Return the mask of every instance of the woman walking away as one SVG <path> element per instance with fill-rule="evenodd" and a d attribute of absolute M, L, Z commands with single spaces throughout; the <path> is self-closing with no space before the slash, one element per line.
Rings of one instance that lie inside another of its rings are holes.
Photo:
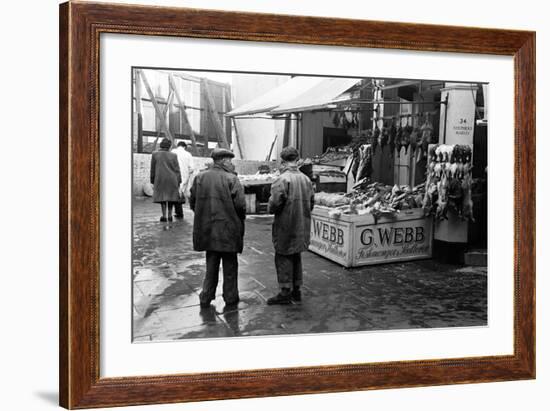
<path fill-rule="evenodd" d="M 160 150 L 153 153 L 152 155 L 150 171 L 150 181 L 154 187 L 153 202 L 161 204 L 162 216 L 160 219 L 161 222 L 172 221 L 172 209 L 175 203 L 180 200 L 179 193 L 179 187 L 181 183 L 181 176 L 178 162 L 177 155 L 169 151 L 172 142 L 165 137 L 160 144 Z"/>

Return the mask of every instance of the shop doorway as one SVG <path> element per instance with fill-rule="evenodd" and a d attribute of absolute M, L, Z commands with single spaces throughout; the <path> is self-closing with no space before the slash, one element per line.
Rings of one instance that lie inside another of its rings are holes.
<path fill-rule="evenodd" d="M 330 147 L 335 147 L 348 145 L 352 139 L 348 134 L 346 129 L 340 128 L 323 127 L 323 153 Z"/>

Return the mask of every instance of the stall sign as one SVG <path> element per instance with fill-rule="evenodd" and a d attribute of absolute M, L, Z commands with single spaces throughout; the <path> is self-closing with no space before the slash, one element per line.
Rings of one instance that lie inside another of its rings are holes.
<path fill-rule="evenodd" d="M 398 220 L 392 222 L 366 225 L 358 225 L 355 227 L 354 250 L 354 265 L 358 265 L 408 260 L 431 257 L 432 248 L 432 224 L 431 219 L 419 218 L 420 219 Z"/>
<path fill-rule="evenodd" d="M 338 223 L 332 219 L 316 216 L 312 216 L 311 223 L 311 236 L 309 249 L 334 261 L 338 262 L 347 266 L 350 259 L 350 246 L 349 242 L 350 236 L 350 225 Z"/>
<path fill-rule="evenodd" d="M 445 100 L 448 95 L 448 103 L 445 109 L 441 109 L 440 126 L 440 143 L 451 144 L 473 144 L 473 138 L 475 123 L 476 98 L 478 85 L 474 84 L 452 83 L 447 83 L 441 92 L 441 99 Z M 443 130 L 446 126 L 446 131 Z"/>

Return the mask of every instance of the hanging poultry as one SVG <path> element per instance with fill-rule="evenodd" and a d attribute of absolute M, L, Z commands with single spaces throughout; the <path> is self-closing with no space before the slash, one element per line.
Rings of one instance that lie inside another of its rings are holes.
<path fill-rule="evenodd" d="M 433 211 L 434 204 L 436 204 L 438 197 L 438 191 L 437 184 L 435 179 L 430 179 L 426 184 L 426 190 L 422 204 L 422 207 L 424 212 L 424 216 L 429 216 Z"/>
<path fill-rule="evenodd" d="M 462 182 L 463 200 L 461 217 L 465 220 L 469 220 L 474 223 L 475 221 L 473 214 L 473 205 L 471 189 L 472 182 L 472 178 L 469 172 L 464 178 Z"/>
<path fill-rule="evenodd" d="M 339 127 L 341 123 L 340 120 L 340 116 L 338 112 L 334 112 L 332 118 L 332 122 L 335 127 Z"/>
<path fill-rule="evenodd" d="M 449 185 L 448 199 L 448 207 L 455 211 L 459 216 L 462 214 L 463 194 L 462 182 L 460 180 L 453 171 L 453 167 L 456 171 L 456 163 L 453 163 L 451 167 L 451 173 Z"/>
<path fill-rule="evenodd" d="M 393 159 L 395 152 L 395 144 L 396 140 L 397 130 L 395 123 L 395 119 L 392 119 L 392 124 L 389 130 L 389 135 L 388 142 L 390 150 L 390 154 Z"/>
<path fill-rule="evenodd" d="M 353 157 L 352 161 L 351 170 L 353 176 L 355 180 L 357 179 L 358 171 L 361 159 L 360 153 L 360 149 L 356 147 L 353 151 Z"/>
<path fill-rule="evenodd" d="M 389 139 L 389 129 L 387 126 L 387 124 L 383 124 L 382 131 L 381 129 L 379 140 L 379 144 L 382 150 L 387 144 Z"/>
<path fill-rule="evenodd" d="M 428 153 L 428 148 L 430 143 L 432 143 L 433 130 L 433 126 L 430 121 L 428 114 L 423 125 L 422 125 L 420 129 L 421 133 L 421 139 L 420 143 L 421 149 L 421 153 L 423 157 L 426 157 Z"/>
<path fill-rule="evenodd" d="M 437 182 L 438 178 L 436 175 L 436 167 L 437 163 L 436 150 L 436 146 L 429 147 L 429 157 L 430 163 L 428 164 L 427 173 L 426 190 L 422 204 L 425 216 L 432 214 L 434 205 L 437 200 L 438 189 L 437 191 Z"/>
<path fill-rule="evenodd" d="M 356 129 L 357 128 L 359 127 L 359 123 L 358 114 L 357 112 L 353 112 L 352 117 L 352 128 Z"/>
<path fill-rule="evenodd" d="M 380 134 L 381 132 L 377 124 L 376 124 L 375 128 L 373 132 L 372 139 L 372 148 L 373 156 L 376 152 L 376 149 L 378 145 Z"/>
<path fill-rule="evenodd" d="M 373 139 L 373 130 L 369 129 L 365 132 L 365 140 L 366 144 L 368 144 L 372 145 Z"/>
<path fill-rule="evenodd" d="M 372 147 L 369 143 L 365 145 L 362 145 L 359 149 L 360 157 L 360 161 L 357 173 L 356 181 L 360 181 L 364 178 L 370 178 L 372 174 Z"/>
<path fill-rule="evenodd" d="M 414 155 L 416 152 L 418 141 L 419 143 L 420 130 L 418 127 L 414 127 L 410 135 L 410 141 L 411 153 Z"/>
<path fill-rule="evenodd" d="M 403 131 L 403 128 L 399 123 L 396 128 L 395 145 L 396 150 L 397 148 L 397 155 L 399 158 L 401 150 L 401 149 L 403 145 L 402 135 Z"/>
<path fill-rule="evenodd" d="M 409 123 L 410 115 L 407 119 L 407 123 L 403 130 L 402 135 L 402 144 L 405 148 L 405 154 L 407 154 L 410 143 L 411 138 L 411 134 L 413 130 L 412 126 Z"/>
<path fill-rule="evenodd" d="M 446 173 L 443 173 L 441 179 L 437 184 L 437 189 L 438 193 L 436 213 L 435 214 L 435 218 L 439 220 L 448 219 L 447 215 L 448 203 L 449 197 L 448 199 L 449 189 L 449 180 Z"/>

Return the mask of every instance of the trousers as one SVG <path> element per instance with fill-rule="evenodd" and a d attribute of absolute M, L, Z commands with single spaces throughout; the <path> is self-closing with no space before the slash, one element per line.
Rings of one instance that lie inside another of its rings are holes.
<path fill-rule="evenodd" d="M 303 274 L 301 257 L 301 253 L 286 255 L 275 253 L 275 264 L 279 286 L 282 288 L 293 288 L 297 286 L 301 286 L 303 281 Z"/>
<path fill-rule="evenodd" d="M 228 252 L 206 251 L 206 271 L 204 280 L 202 290 L 199 296 L 200 302 L 208 304 L 215 299 L 216 290 L 218 282 L 219 274 L 220 262 L 223 262 L 223 298 L 226 304 L 234 304 L 239 301 L 238 286 L 238 260 L 237 253 Z"/>
<path fill-rule="evenodd" d="M 172 203 L 174 204 L 174 213 L 176 217 L 183 218 L 184 214 L 183 213 L 183 203 L 184 205 L 185 201 L 182 202 L 180 201 Z"/>
<path fill-rule="evenodd" d="M 174 213 L 176 217 L 183 217 L 183 210 L 182 203 L 178 202 L 175 202 L 174 205 Z"/>

